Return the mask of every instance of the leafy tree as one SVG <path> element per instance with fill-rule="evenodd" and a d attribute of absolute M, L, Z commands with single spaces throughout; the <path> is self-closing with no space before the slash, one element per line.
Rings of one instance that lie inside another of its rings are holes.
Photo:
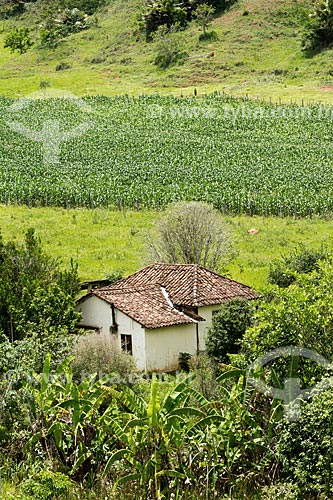
<path fill-rule="evenodd" d="M 229 361 L 228 354 L 234 354 L 240 349 L 239 342 L 245 332 L 252 324 L 252 318 L 254 310 L 253 304 L 246 300 L 238 299 L 234 299 L 227 302 L 220 307 L 219 312 L 213 316 L 212 327 L 208 330 L 206 344 L 207 352 L 209 356 L 221 363 L 226 363 Z"/>
<path fill-rule="evenodd" d="M 85 12 L 81 11 L 77 8 L 71 9 L 65 9 L 57 18 L 56 23 L 58 24 L 59 30 L 62 36 L 68 36 L 69 34 L 76 33 L 83 30 L 87 29 L 89 26 L 88 16 Z"/>
<path fill-rule="evenodd" d="M 309 273 L 316 269 L 318 269 L 321 261 L 328 260 L 330 256 L 329 252 L 322 247 L 318 250 L 314 249 L 307 249 L 304 245 L 300 245 L 298 249 L 294 250 L 289 256 L 286 256 L 281 259 L 270 264 L 268 276 L 268 283 L 277 285 L 281 287 L 287 287 L 295 282 L 298 274 Z"/>
<path fill-rule="evenodd" d="M 154 41 L 157 47 L 157 54 L 155 60 L 155 64 L 160 68 L 164 69 L 177 62 L 183 60 L 186 56 L 183 47 L 182 38 L 173 25 L 170 29 L 165 25 L 158 28 L 154 36 Z"/>
<path fill-rule="evenodd" d="M 150 39 L 152 33 L 153 33 L 157 30 L 159 26 L 165 25 L 169 28 L 173 25 L 178 25 L 184 28 L 188 22 L 192 20 L 195 9 L 203 3 L 201 0 L 146 0 L 146 8 L 141 16 L 143 27 L 146 33 L 146 38 Z M 236 0 L 206 0 L 205 5 L 207 5 L 206 14 L 210 8 L 214 9 L 224 10 Z"/>
<path fill-rule="evenodd" d="M 155 226 L 156 236 L 149 235 L 148 248 L 151 259 L 171 263 L 200 264 L 212 270 L 223 270 L 231 252 L 231 245 L 226 226 L 219 212 L 210 205 L 202 202 L 177 202 L 168 208 Z"/>
<path fill-rule="evenodd" d="M 147 0 L 147 10 L 142 14 L 142 18 L 144 25 L 147 39 L 150 39 L 151 34 L 157 30 L 159 26 L 165 26 L 169 29 L 174 25 L 184 26 L 188 18 L 188 14 L 190 7 L 190 2 L 180 2 L 177 0 L 163 0 L 157 1 L 151 0 Z"/>
<path fill-rule="evenodd" d="M 314 0 L 309 16 L 309 20 L 306 25 L 303 40 L 303 46 L 305 50 L 314 50 L 329 47 L 333 41 L 333 0 Z"/>
<path fill-rule="evenodd" d="M 193 14 L 197 21 L 200 25 L 202 29 L 204 37 L 206 34 L 206 30 L 209 25 L 213 19 L 215 11 L 215 8 L 210 5 L 209 5 L 205 3 L 199 5 L 196 9 Z"/>
<path fill-rule="evenodd" d="M 309 274 L 299 275 L 295 283 L 288 288 L 270 287 L 266 293 L 266 301 L 261 301 L 254 318 L 255 322 L 254 326 L 248 329 L 241 340 L 241 353 L 233 356 L 233 363 L 246 368 L 252 361 L 280 347 L 293 346 L 313 350 L 330 361 L 333 357 L 333 347 L 332 343 L 333 329 L 333 303 L 331 299 L 333 292 L 333 265 L 325 263 L 318 269 Z M 277 359 L 268 365 L 267 375 L 271 378 L 274 370 L 281 383 L 282 379 L 287 377 L 288 370 L 296 371 L 302 387 L 310 387 L 326 372 L 317 364 L 304 358 L 294 359 L 290 356 Z"/>
<path fill-rule="evenodd" d="M 18 51 L 20 55 L 26 53 L 29 48 L 33 45 L 33 43 L 29 35 L 29 28 L 16 28 L 8 34 L 5 38 L 4 43 L 4 48 L 10 48 L 12 52 Z"/>
<path fill-rule="evenodd" d="M 24 4 L 27 3 L 22 0 L 0 0 L 0 14 L 2 18 L 2 19 L 6 19 L 11 16 L 17 15 L 22 13 L 24 9 Z"/>
<path fill-rule="evenodd" d="M 20 340 L 35 333 L 41 334 L 51 329 L 62 329 L 67 333 L 74 333 L 77 322 L 79 317 L 75 310 L 75 295 L 78 289 L 77 267 L 72 262 L 70 270 L 61 271 L 59 262 L 47 256 L 42 249 L 40 240 L 35 237 L 33 229 L 29 229 L 26 233 L 24 243 L 20 245 L 13 242 L 4 243 L 0 237 L 0 331 L 11 341 Z"/>

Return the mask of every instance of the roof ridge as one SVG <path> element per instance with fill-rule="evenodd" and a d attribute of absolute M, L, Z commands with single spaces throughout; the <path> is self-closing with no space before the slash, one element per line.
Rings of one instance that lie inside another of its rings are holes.
<path fill-rule="evenodd" d="M 196 307 L 198 304 L 198 264 L 195 264 L 194 271 L 193 290 L 193 300 Z"/>
<path fill-rule="evenodd" d="M 222 278 L 229 281 L 237 284 L 246 288 L 250 288 L 253 292 L 253 288 L 249 285 L 247 285 L 231 278 L 224 275 L 220 274 L 217 272 L 209 269 L 203 266 L 198 266 L 202 269 L 209 272 L 210 273 L 215 275 L 220 278 Z"/>
<path fill-rule="evenodd" d="M 133 291 L 138 291 L 156 287 L 160 287 L 164 286 L 161 283 L 157 282 L 151 282 L 153 283 L 148 283 L 140 285 L 132 285 L 128 286 L 116 287 L 115 286 L 102 288 L 94 290 L 92 291 L 95 292 L 99 292 L 97 291 L 109 293 L 116 292 L 118 291 L 123 293 L 135 290 Z"/>
<path fill-rule="evenodd" d="M 186 318 L 190 318 L 193 322 L 198 323 L 198 321 L 182 311 L 176 308 L 169 296 L 167 289 L 165 287 L 161 286 L 161 289 L 164 296 L 170 308 L 176 313 L 186 317 Z"/>

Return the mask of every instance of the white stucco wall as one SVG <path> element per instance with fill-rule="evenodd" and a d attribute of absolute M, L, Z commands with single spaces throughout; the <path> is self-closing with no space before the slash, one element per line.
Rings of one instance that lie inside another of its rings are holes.
<path fill-rule="evenodd" d="M 146 370 L 145 339 L 145 333 L 141 325 L 124 314 L 115 308 L 115 319 L 118 326 L 118 330 L 116 334 L 110 333 L 110 327 L 112 324 L 112 312 L 111 305 L 96 296 L 91 296 L 78 305 L 77 310 L 82 313 L 82 319 L 80 324 L 100 329 L 100 333 L 91 334 L 90 339 L 95 336 L 101 338 L 107 343 L 113 343 L 121 350 L 121 334 L 132 335 L 132 344 L 133 354 L 138 370 Z M 83 336 L 82 341 L 85 341 Z"/>
<path fill-rule="evenodd" d="M 207 333 L 207 329 L 211 327 L 212 323 L 212 311 L 215 311 L 219 309 L 220 305 L 214 305 L 212 306 L 199 307 L 198 310 L 198 315 L 206 319 L 203 321 L 199 322 L 199 349 L 200 351 L 205 350 L 205 341 Z"/>
<path fill-rule="evenodd" d="M 104 335 L 107 340 L 109 337 L 109 328 L 112 323 L 112 313 L 110 304 L 109 304 L 95 296 L 91 296 L 77 305 L 77 310 L 82 313 L 82 319 L 80 323 L 87 326 L 96 327 L 100 329 L 100 333 Z"/>
<path fill-rule="evenodd" d="M 179 352 L 186 352 L 195 356 L 197 352 L 197 344 L 196 323 L 181 325 L 149 330 L 142 328 L 140 324 L 133 320 L 123 313 L 115 308 L 115 317 L 118 328 L 117 334 L 110 333 L 110 327 L 112 323 L 112 314 L 111 305 L 96 296 L 92 296 L 79 304 L 77 308 L 82 314 L 81 324 L 100 329 L 100 333 L 92 335 L 102 336 L 107 344 L 112 342 L 121 349 L 121 334 L 132 335 L 132 341 L 133 355 L 138 369 L 145 371 L 165 371 L 179 368 Z M 199 343 L 199 350 L 205 350 L 205 341 L 207 330 L 212 324 L 212 311 L 219 309 L 219 305 L 199 307 L 198 314 L 207 320 L 198 323 Z"/>
<path fill-rule="evenodd" d="M 179 325 L 155 329 L 146 329 L 146 339 L 145 343 L 146 349 L 146 367 L 147 371 L 165 371 L 178 369 L 179 363 L 179 352 L 186 352 L 195 356 L 197 351 L 196 330 L 196 324 L 191 324 Z"/>
<path fill-rule="evenodd" d="M 133 356 L 135 360 L 137 368 L 140 370 L 146 370 L 146 362 L 145 339 L 145 331 L 140 324 L 130 318 L 119 310 L 115 309 L 116 322 L 118 325 L 118 338 L 117 340 L 119 348 L 121 348 L 121 334 L 126 334 L 132 336 L 132 344 Z"/>

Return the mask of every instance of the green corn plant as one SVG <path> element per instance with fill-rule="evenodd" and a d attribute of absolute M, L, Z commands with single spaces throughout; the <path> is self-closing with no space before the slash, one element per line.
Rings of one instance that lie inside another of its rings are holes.
<path fill-rule="evenodd" d="M 331 213 L 333 206 L 333 173 L 326 167 L 330 159 L 327 148 L 331 127 L 331 110 L 320 106 L 276 106 L 214 95 L 191 101 L 168 96 L 116 97 L 90 97 L 83 100 L 93 112 L 82 113 L 71 99 L 33 99 L 17 113 L 12 107 L 16 101 L 2 97 L 0 101 L 0 140 L 9 147 L 0 154 L 0 202 L 69 207 L 80 206 L 93 208 L 98 206 L 163 208 L 173 200 L 191 199 L 210 203 L 224 212 L 265 215 L 300 216 Z M 87 131 L 59 144 L 59 163 L 48 165 L 44 163 L 41 143 L 29 140 L 19 130 L 38 135 L 44 130 L 45 120 L 57 121 L 63 130 L 71 132 L 80 124 L 88 123 L 90 127 Z M 332 0 L 319 0 L 314 3 L 318 12 L 313 30 L 324 36 L 324 45 L 331 43 L 325 32 L 332 38 Z M 188 175 L 182 176 L 185 167 Z"/>

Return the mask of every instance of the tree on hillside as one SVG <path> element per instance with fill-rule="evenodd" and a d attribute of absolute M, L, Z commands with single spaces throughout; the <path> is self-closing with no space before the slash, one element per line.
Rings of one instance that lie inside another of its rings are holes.
<path fill-rule="evenodd" d="M 200 25 L 202 29 L 203 33 L 203 37 L 205 37 L 207 28 L 213 19 L 215 11 L 215 8 L 205 3 L 204 4 L 200 4 L 196 9 L 193 14 L 197 21 Z"/>
<path fill-rule="evenodd" d="M 29 48 L 33 45 L 33 43 L 29 35 L 29 28 L 16 28 L 8 34 L 5 38 L 4 43 L 4 48 L 9 48 L 13 54 L 13 52 L 18 51 L 20 55 L 26 53 Z"/>
<path fill-rule="evenodd" d="M 308 22 L 305 28 L 305 32 L 303 38 L 303 46 L 305 50 L 314 50 L 329 47 L 333 42 L 333 0 L 314 0 L 311 9 Z"/>
<path fill-rule="evenodd" d="M 184 26 L 188 20 L 189 2 L 180 2 L 177 0 L 161 0 L 159 1 L 147 0 L 147 9 L 142 15 L 142 19 L 146 35 L 146 39 L 148 40 L 152 34 L 157 30 L 159 26 L 165 26 L 169 29 L 174 25 Z"/>
<path fill-rule="evenodd" d="M 148 248 L 151 260 L 173 263 L 200 264 L 212 270 L 222 271 L 230 258 L 231 250 L 231 244 L 226 225 L 222 218 L 221 214 L 210 205 L 202 202 L 179 202 L 169 206 L 155 226 L 155 235 L 149 235 L 148 242 Z"/>
<path fill-rule="evenodd" d="M 33 229 L 28 229 L 23 245 L 12 242 L 5 243 L 0 237 L 0 332 L 11 342 L 24 339 L 33 335 L 42 336 L 46 333 L 57 330 L 64 334 L 74 334 L 79 316 L 75 309 L 75 296 L 78 290 L 77 266 L 72 264 L 69 270 L 61 270 L 59 262 L 46 255 L 42 249 L 40 240 L 35 237 Z"/>
<path fill-rule="evenodd" d="M 24 9 L 24 4 L 27 3 L 22 0 L 0 0 L 0 14 L 2 18 L 2 19 L 6 19 L 11 16 L 22 13 Z"/>

